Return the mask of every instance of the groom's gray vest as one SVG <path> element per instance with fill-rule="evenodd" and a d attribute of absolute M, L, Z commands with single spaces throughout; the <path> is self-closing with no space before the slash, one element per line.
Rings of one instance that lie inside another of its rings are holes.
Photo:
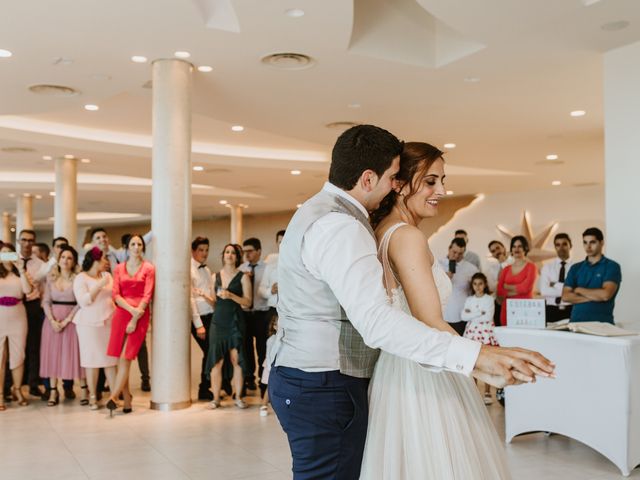
<path fill-rule="evenodd" d="M 360 378 L 370 378 L 380 351 L 368 347 L 350 322 L 335 295 L 326 283 L 313 277 L 303 264 L 301 257 L 303 236 L 315 221 L 332 212 L 345 213 L 363 224 L 370 234 L 374 235 L 367 218 L 356 206 L 339 196 L 322 190 L 298 209 L 288 226 L 278 261 L 278 308 L 279 320 L 277 341 L 275 347 L 276 365 L 315 371 L 326 370 L 327 358 L 339 361 L 339 369 L 342 374 Z M 322 262 L 332 262 L 338 259 L 322 258 Z M 357 289 L 359 284 L 351 287 Z"/>

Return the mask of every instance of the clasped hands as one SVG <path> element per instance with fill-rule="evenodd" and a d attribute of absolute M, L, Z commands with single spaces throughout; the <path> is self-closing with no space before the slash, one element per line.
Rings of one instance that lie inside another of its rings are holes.
<path fill-rule="evenodd" d="M 537 376 L 548 378 L 556 378 L 555 371 L 555 364 L 540 353 L 516 347 L 499 347 L 482 345 L 473 373 L 473 377 L 499 388 L 509 385 L 516 385 L 524 383 L 534 383 Z"/>
<path fill-rule="evenodd" d="M 144 313 L 144 310 L 137 307 L 133 307 L 130 312 L 132 316 L 126 327 L 126 333 L 129 334 L 133 333 L 137 327 L 137 323 Z"/>

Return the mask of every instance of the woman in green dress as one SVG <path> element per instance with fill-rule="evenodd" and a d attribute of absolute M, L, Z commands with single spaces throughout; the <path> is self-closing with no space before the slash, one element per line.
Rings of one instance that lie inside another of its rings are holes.
<path fill-rule="evenodd" d="M 220 394 L 223 374 L 222 370 L 225 356 L 228 352 L 233 369 L 232 385 L 235 393 L 235 403 L 238 408 L 247 409 L 247 405 L 242 398 L 244 353 L 243 349 L 244 335 L 244 320 L 242 307 L 249 308 L 252 302 L 252 287 L 250 279 L 238 269 L 242 260 L 242 253 L 236 245 L 229 244 L 224 247 L 222 254 L 223 269 L 215 275 L 216 298 L 214 314 L 209 334 L 209 349 L 207 357 L 207 371 L 211 372 L 212 384 L 214 399 L 209 405 L 210 409 L 220 408 Z"/>

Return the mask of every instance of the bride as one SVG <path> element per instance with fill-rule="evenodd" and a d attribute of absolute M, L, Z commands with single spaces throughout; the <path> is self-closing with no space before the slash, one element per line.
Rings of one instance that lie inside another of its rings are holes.
<path fill-rule="evenodd" d="M 503 446 L 493 426 L 476 386 L 471 378 L 454 372 L 433 370 L 383 351 L 376 365 L 370 388 L 369 423 L 360 479 L 368 480 L 393 480 L 436 479 L 440 480 L 509 479 L 510 475 Z M 431 327 L 457 334 L 442 317 L 442 310 L 451 291 L 451 282 L 430 251 L 427 239 L 417 227 L 421 220 L 437 215 L 439 199 L 445 194 L 443 152 L 427 143 L 405 143 L 395 187 L 371 216 L 379 246 L 379 254 L 383 264 L 387 291 L 394 306 L 404 310 Z"/>

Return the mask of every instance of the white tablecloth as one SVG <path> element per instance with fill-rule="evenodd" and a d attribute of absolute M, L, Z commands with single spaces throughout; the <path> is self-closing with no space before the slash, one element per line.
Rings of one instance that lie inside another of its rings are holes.
<path fill-rule="evenodd" d="M 502 346 L 517 346 L 538 351 L 556 363 L 557 380 L 541 379 L 534 384 L 505 388 L 506 407 L 505 412 L 506 441 L 510 442 L 516 435 L 533 431 L 547 431 L 561 434 L 584 443 L 602 454 L 610 460 L 627 476 L 640 462 L 640 336 L 610 338 L 567 332 L 496 327 L 497 338 Z"/>

